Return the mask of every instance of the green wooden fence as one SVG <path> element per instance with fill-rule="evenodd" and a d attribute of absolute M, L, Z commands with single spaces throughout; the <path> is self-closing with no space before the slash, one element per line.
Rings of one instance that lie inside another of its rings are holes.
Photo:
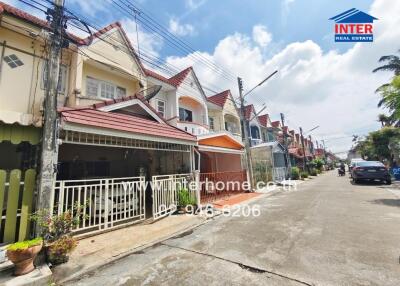
<path fill-rule="evenodd" d="M 0 210 L 2 211 L 0 219 L 0 243 L 11 243 L 17 241 L 22 241 L 29 238 L 30 230 L 30 225 L 29 216 L 32 210 L 34 196 L 36 175 L 36 170 L 30 169 L 23 172 L 20 170 L 13 170 L 9 172 L 0 169 Z"/>

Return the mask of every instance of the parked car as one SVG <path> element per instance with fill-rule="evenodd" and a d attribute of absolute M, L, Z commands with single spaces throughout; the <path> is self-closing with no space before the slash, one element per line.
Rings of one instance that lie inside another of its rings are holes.
<path fill-rule="evenodd" d="M 356 163 L 362 161 L 366 161 L 360 158 L 354 158 L 356 159 L 351 159 L 350 164 L 348 166 L 350 177 L 352 177 L 352 169 Z"/>
<path fill-rule="evenodd" d="M 361 181 L 373 181 L 378 180 L 387 184 L 391 184 L 391 177 L 388 169 L 384 165 L 383 163 L 376 161 L 359 161 L 354 163 L 354 165 L 351 171 L 352 178 L 354 183 L 358 183 Z"/>

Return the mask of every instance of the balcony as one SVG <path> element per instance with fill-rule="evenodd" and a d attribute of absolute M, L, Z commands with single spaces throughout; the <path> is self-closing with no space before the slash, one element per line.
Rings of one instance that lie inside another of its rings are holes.
<path fill-rule="evenodd" d="M 180 121 L 177 123 L 177 127 L 190 133 L 194 135 L 200 135 L 209 133 L 209 128 L 206 126 L 198 123 L 186 121 Z"/>
<path fill-rule="evenodd" d="M 255 146 L 260 144 L 263 143 L 262 139 L 256 138 L 250 138 L 251 146 Z"/>

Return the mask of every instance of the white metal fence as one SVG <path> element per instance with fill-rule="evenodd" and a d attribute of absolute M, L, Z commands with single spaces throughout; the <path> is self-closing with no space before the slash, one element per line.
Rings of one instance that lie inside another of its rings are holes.
<path fill-rule="evenodd" d="M 287 171 L 286 167 L 276 167 L 272 168 L 273 172 L 273 180 L 277 182 L 281 182 L 281 181 L 285 180 Z"/>
<path fill-rule="evenodd" d="M 55 205 L 56 211 L 60 214 L 68 210 L 74 214 L 77 207 L 81 206 L 82 218 L 79 224 L 73 230 L 74 232 L 87 231 L 95 231 L 114 227 L 125 223 L 129 223 L 135 220 L 145 220 L 145 192 L 146 184 L 145 177 L 127 177 L 125 178 L 93 179 L 87 180 L 72 180 L 56 181 L 55 186 Z"/>
<path fill-rule="evenodd" d="M 191 195 L 195 198 L 195 192 L 189 189 L 189 183 L 191 179 L 191 174 L 176 174 L 172 175 L 168 175 L 152 176 L 152 195 L 153 201 L 152 205 L 153 209 L 153 217 L 155 220 L 166 216 L 171 213 L 176 211 L 179 201 L 179 190 L 185 189 L 189 191 Z"/>

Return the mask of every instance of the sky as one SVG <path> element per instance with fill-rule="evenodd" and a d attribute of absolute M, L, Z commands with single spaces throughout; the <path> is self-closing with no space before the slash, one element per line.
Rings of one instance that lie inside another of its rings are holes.
<path fill-rule="evenodd" d="M 292 129 L 298 130 L 300 126 L 306 131 L 318 126 L 310 135 L 319 140 L 325 139 L 326 147 L 335 152 L 344 152 L 351 147 L 352 135 L 364 135 L 381 127 L 376 116 L 384 111 L 376 107 L 380 97 L 375 92 L 376 88 L 390 80 L 393 74 L 383 72 L 371 73 L 379 65 L 378 60 L 382 55 L 395 54 L 400 48 L 400 1 L 386 0 L 224 0 L 141 0 L 131 1 L 153 20 L 171 33 L 177 41 L 183 41 L 187 48 L 178 48 L 166 38 L 162 38 L 144 23 L 139 22 L 137 31 L 135 19 L 126 9 L 121 11 L 112 0 L 66 0 L 66 5 L 69 10 L 100 27 L 119 20 L 136 48 L 139 37 L 139 47 L 142 52 L 161 59 L 178 70 L 192 65 L 202 84 L 216 91 L 230 89 L 235 97 L 238 93 L 235 76 L 243 77 L 245 91 L 250 89 L 272 72 L 278 70 L 278 74 L 246 97 L 247 103 L 253 103 L 258 111 L 264 103 L 267 107 L 264 113 L 269 113 L 273 120 L 279 120 L 279 113 L 284 113 L 288 124 Z M 329 18 L 352 8 L 357 8 L 379 19 L 374 24 L 374 43 L 335 43 L 333 34 L 334 24 Z M 43 12 L 29 7 L 17 0 L 4 0 L 42 17 Z M 209 66 L 210 61 L 225 72 L 223 77 Z"/>

